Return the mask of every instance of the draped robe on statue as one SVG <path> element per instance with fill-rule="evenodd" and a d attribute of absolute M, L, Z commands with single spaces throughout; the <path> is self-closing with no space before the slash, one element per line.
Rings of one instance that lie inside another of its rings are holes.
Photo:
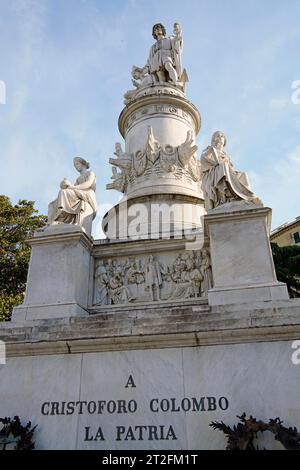
<path fill-rule="evenodd" d="M 95 193 L 96 187 L 96 178 L 94 172 L 88 171 L 79 176 L 73 186 L 79 186 L 79 188 L 72 188 L 64 187 L 64 180 L 62 183 L 57 199 L 51 202 L 48 207 L 48 222 L 50 225 L 58 222 L 70 224 L 76 224 L 82 226 L 88 234 L 91 230 L 91 223 L 96 214 L 97 206 Z"/>
<path fill-rule="evenodd" d="M 255 203 L 257 203 L 257 199 L 252 191 L 251 191 L 248 179 L 246 174 L 235 170 L 228 155 L 223 150 L 221 151 L 210 145 L 202 154 L 201 159 L 202 181 L 202 188 L 204 193 L 206 209 L 208 210 L 213 208 L 228 201 L 240 199 Z"/>
<path fill-rule="evenodd" d="M 182 73 L 181 61 L 182 39 L 181 37 L 173 36 L 172 37 L 159 39 L 151 47 L 147 64 L 149 67 L 150 75 L 160 70 L 165 70 L 165 65 L 168 61 L 175 69 L 177 74 L 177 79 L 180 80 Z"/>

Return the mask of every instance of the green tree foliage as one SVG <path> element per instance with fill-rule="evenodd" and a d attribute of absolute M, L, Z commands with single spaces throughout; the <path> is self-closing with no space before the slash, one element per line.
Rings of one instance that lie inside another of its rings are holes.
<path fill-rule="evenodd" d="M 278 280 L 287 284 L 288 289 L 291 297 L 300 297 L 300 246 L 294 245 L 283 247 L 279 247 L 276 243 L 271 243 L 275 267 Z"/>
<path fill-rule="evenodd" d="M 31 237 L 35 231 L 45 225 L 46 217 L 42 215 L 38 215 L 36 210 L 32 201 L 20 200 L 17 205 L 12 205 L 9 198 L 0 194 L 0 320 L 9 320 L 14 306 L 22 303 L 25 290 L 30 253 L 30 247 L 25 243 L 27 239 Z"/>

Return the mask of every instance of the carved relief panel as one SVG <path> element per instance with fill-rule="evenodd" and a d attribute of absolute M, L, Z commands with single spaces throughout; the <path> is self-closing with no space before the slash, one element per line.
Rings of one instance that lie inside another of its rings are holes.
<path fill-rule="evenodd" d="M 212 286 L 210 258 L 207 248 L 200 251 L 189 251 L 173 254 L 152 255 L 120 258 L 116 257 L 96 260 L 94 279 L 94 305 L 114 305 L 141 302 L 151 302 L 206 297 L 208 289 Z"/>

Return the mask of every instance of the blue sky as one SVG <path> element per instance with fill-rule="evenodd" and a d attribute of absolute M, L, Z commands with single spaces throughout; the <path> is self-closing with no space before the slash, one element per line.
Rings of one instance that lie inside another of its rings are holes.
<path fill-rule="evenodd" d="M 47 204 L 56 197 L 59 184 L 64 176 L 74 180 L 77 176 L 71 160 L 77 154 L 89 160 L 97 176 L 97 198 L 100 209 L 94 232 L 97 238 L 101 213 L 120 199 L 120 193 L 105 190 L 105 185 L 110 181 L 111 169 L 107 159 L 113 155 L 115 141 L 121 141 L 117 125 L 118 117 L 123 107 L 123 93 L 131 87 L 130 71 L 133 64 L 141 66 L 145 64 L 152 41 L 151 31 L 153 23 L 162 22 L 171 34 L 174 21 L 181 22 L 184 38 L 183 63 L 188 72 L 190 81 L 186 89 L 187 96 L 198 108 L 202 117 L 202 127 L 197 140 L 199 152 L 208 145 L 213 132 L 218 129 L 225 132 L 228 139 L 227 150 L 239 170 L 248 172 L 254 191 L 273 212 L 273 228 L 300 215 L 300 104 L 292 104 L 292 82 L 300 79 L 300 1 L 254 0 L 109 0 L 0 0 L 0 79 L 6 83 L 6 104 L 0 104 L 0 193 L 8 195 L 14 203 L 19 199 L 36 200 L 36 207 L 43 213 L 47 213 Z"/>

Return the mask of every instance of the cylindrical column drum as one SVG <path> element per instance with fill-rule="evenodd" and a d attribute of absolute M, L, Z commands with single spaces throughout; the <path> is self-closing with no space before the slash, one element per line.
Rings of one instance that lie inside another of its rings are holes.
<path fill-rule="evenodd" d="M 201 126 L 201 119 L 198 111 L 185 97 L 181 91 L 169 85 L 157 85 L 148 88 L 122 111 L 119 120 L 119 129 L 125 140 L 125 153 L 132 155 L 134 171 L 129 176 L 126 194 L 128 198 L 154 194 L 184 194 L 196 197 L 202 198 L 202 193 L 197 175 L 199 171 L 194 162 L 183 161 L 188 150 L 188 145 L 195 146 L 195 138 Z M 160 147 L 159 158 L 154 155 L 151 163 L 143 173 L 139 171 L 149 136 L 150 129 L 154 144 Z M 190 168 L 193 163 L 195 168 Z"/>

